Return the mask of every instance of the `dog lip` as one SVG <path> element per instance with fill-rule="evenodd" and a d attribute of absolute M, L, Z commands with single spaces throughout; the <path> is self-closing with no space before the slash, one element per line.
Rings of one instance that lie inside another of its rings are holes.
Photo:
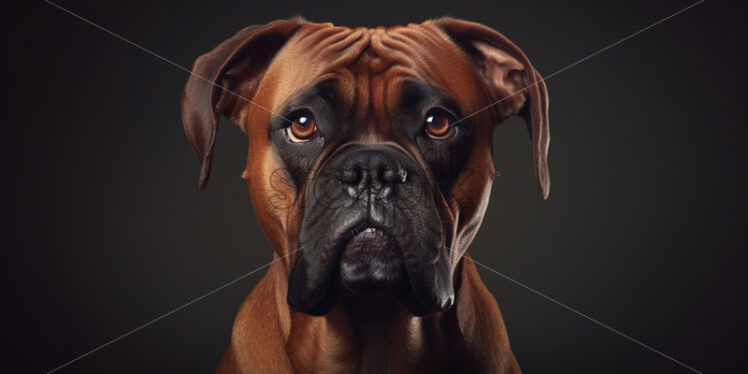
<path fill-rule="evenodd" d="M 313 315 L 320 315 L 325 313 L 337 297 L 329 293 L 329 289 L 334 281 L 334 274 L 339 271 L 340 261 L 349 243 L 358 235 L 367 238 L 372 238 L 380 233 L 390 235 L 389 230 L 373 223 L 366 217 L 359 216 L 336 228 L 336 233 L 320 249 L 324 254 L 320 260 L 314 262 L 315 266 L 322 270 L 317 276 L 313 283 L 317 284 L 317 288 L 308 288 L 308 285 L 301 288 L 295 287 L 289 288 L 288 301 L 293 310 L 308 312 Z M 299 267 L 299 262 L 304 261 L 302 253 L 293 266 L 289 280 L 291 282 L 295 280 L 301 284 L 309 284 L 308 274 L 305 274 L 305 266 Z"/>
<path fill-rule="evenodd" d="M 345 249 L 352 240 L 358 236 L 359 236 L 363 239 L 373 238 L 379 232 L 387 233 L 387 230 L 376 227 L 365 220 L 364 220 L 353 225 L 349 228 L 341 233 L 334 241 L 331 247 L 332 253 L 334 253 L 340 258 L 345 251 Z"/>
<path fill-rule="evenodd" d="M 395 239 L 387 232 L 372 227 L 368 227 L 361 230 L 346 243 L 340 258 L 338 275 L 340 284 L 345 288 L 341 290 L 346 294 L 354 294 L 360 291 L 385 288 L 395 291 L 402 287 L 401 280 L 404 272 L 402 254 Z"/>
<path fill-rule="evenodd" d="M 367 227 L 352 235 L 350 239 L 349 238 L 349 242 L 354 238 L 358 237 L 362 239 L 371 239 L 375 237 L 380 233 L 387 233 L 383 230 L 373 227 Z"/>
<path fill-rule="evenodd" d="M 370 226 L 366 226 L 355 230 L 351 230 L 350 234 L 345 237 L 344 240 L 339 241 L 340 248 L 343 252 L 347 252 L 347 247 L 351 245 L 352 242 L 357 241 L 369 241 L 378 239 L 384 237 L 388 238 L 394 242 L 393 236 L 386 230 Z"/>
<path fill-rule="evenodd" d="M 360 222 L 353 225 L 348 229 L 344 231 L 342 235 L 339 236 L 338 242 L 337 249 L 342 249 L 349 242 L 355 237 L 360 235 L 364 238 L 370 238 L 374 236 L 379 232 L 389 233 L 389 230 L 378 226 L 371 223 L 366 220 Z"/>
<path fill-rule="evenodd" d="M 350 296 L 349 292 L 367 292 L 379 289 L 386 289 L 402 302 L 413 315 L 426 315 L 436 311 L 448 309 L 453 299 L 452 281 L 443 252 L 443 239 L 439 214 L 433 214 L 433 228 L 426 228 L 427 219 L 418 220 L 420 214 L 430 214 L 438 211 L 433 203 L 423 208 L 423 212 L 412 211 L 400 206 L 387 207 L 390 216 L 374 214 L 370 206 L 345 206 L 328 217 L 317 216 L 315 221 L 307 226 L 302 223 L 299 234 L 299 246 L 309 245 L 312 249 L 303 253 L 294 264 L 289 276 L 288 300 L 293 310 L 314 315 L 325 315 L 343 298 Z M 388 271 L 377 272 L 383 265 Z M 377 277 L 383 273 L 387 277 Z"/>

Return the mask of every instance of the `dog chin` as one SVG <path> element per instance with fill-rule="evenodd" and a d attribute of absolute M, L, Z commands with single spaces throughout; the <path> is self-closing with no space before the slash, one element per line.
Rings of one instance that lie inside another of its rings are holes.
<path fill-rule="evenodd" d="M 407 268 L 403 253 L 396 238 L 386 230 L 372 227 L 366 227 L 348 235 L 349 239 L 340 243 L 337 252 L 339 257 L 335 265 L 329 269 L 327 290 L 308 290 L 309 282 L 302 281 L 315 266 L 309 267 L 297 262 L 292 270 L 289 280 L 288 303 L 294 311 L 320 316 L 328 314 L 342 299 L 353 297 L 361 298 L 373 295 L 389 294 L 415 316 L 422 316 L 449 309 L 454 299 L 451 278 L 446 267 L 439 267 L 438 263 L 445 264 L 444 258 L 439 260 L 435 268 L 416 268 L 411 261 L 411 269 Z M 451 282 L 438 281 L 446 276 Z M 312 294 L 320 295 L 315 299 L 308 296 Z"/>
<path fill-rule="evenodd" d="M 369 227 L 352 237 L 345 246 L 342 252 L 338 271 L 340 285 L 347 291 L 353 294 L 370 290 L 396 290 L 400 288 L 405 270 L 401 252 L 393 238 L 384 231 Z"/>

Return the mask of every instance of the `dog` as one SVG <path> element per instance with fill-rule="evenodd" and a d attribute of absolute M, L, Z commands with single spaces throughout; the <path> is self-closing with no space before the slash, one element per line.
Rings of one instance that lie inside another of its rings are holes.
<path fill-rule="evenodd" d="M 202 164 L 198 187 L 204 188 L 209 177 L 219 114 L 228 117 L 249 136 L 248 159 L 241 177 L 246 181 L 259 223 L 274 251 L 274 262 L 241 306 L 232 329 L 231 342 L 216 371 L 222 373 L 520 373 L 498 305 L 480 278 L 467 252 L 485 214 L 493 179 L 492 129 L 513 114 L 524 118 L 530 134 L 536 174 L 542 198 L 548 197 L 550 184 L 547 162 L 549 143 L 547 86 L 524 53 L 503 35 L 481 24 L 446 17 L 398 27 L 350 28 L 296 18 L 247 27 L 197 59 L 184 90 L 182 105 L 184 128 Z"/>

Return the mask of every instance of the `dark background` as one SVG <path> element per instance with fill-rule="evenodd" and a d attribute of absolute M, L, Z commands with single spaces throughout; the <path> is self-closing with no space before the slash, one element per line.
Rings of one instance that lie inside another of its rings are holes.
<path fill-rule="evenodd" d="M 548 80 L 551 100 L 551 199 L 540 200 L 532 172 L 529 139 L 519 119 L 510 120 L 494 132 L 496 167 L 504 174 L 494 183 L 491 204 L 470 253 L 479 261 L 704 372 L 744 372 L 746 365 L 746 194 L 745 10 L 719 1 L 708 1 Z M 2 185 L 2 331 L 4 372 L 46 372 L 271 260 L 272 251 L 260 231 L 241 174 L 244 166 L 247 140 L 233 124 L 221 121 L 211 183 L 206 191 L 197 191 L 198 162 L 183 132 L 178 105 L 187 74 L 41 1 L 0 5 L 4 42 L 1 145 Z M 60 0 L 59 4 L 188 68 L 195 58 L 245 26 L 297 15 L 350 26 L 395 25 L 448 15 L 484 23 L 506 34 L 527 53 L 540 72 L 546 76 L 688 5 L 689 1 L 580 2 L 500 1 L 329 3 L 291 1 L 171 2 L 132 1 L 113 3 Z M 484 281 L 499 301 L 515 353 L 525 373 L 689 373 L 686 369 L 481 268 Z M 213 372 L 229 340 L 232 321 L 239 305 L 262 275 L 262 271 L 62 369 L 60 373 L 115 373 Z"/>

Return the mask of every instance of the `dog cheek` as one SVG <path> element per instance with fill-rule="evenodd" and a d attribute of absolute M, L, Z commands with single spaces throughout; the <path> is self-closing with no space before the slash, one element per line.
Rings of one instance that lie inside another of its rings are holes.
<path fill-rule="evenodd" d="M 281 256 L 285 255 L 296 248 L 287 238 L 295 233 L 289 233 L 289 227 L 294 227 L 291 218 L 296 200 L 296 190 L 286 170 L 280 167 L 274 162 L 272 157 L 266 157 L 262 159 L 256 159 L 250 154 L 246 173 L 249 177 L 248 182 L 252 204 L 255 209 L 257 219 L 266 237 L 270 239 L 270 243 L 276 252 Z"/>

